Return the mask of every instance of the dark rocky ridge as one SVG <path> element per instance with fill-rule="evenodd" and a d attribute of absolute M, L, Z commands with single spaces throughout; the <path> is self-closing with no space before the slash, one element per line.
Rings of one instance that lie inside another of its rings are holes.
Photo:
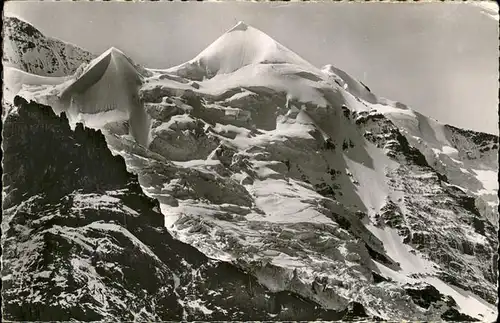
<path fill-rule="evenodd" d="M 172 238 L 164 227 L 158 202 L 144 195 L 135 175 L 128 173 L 121 157 L 112 156 L 100 131 L 96 131 L 78 126 L 74 132 L 70 129 L 65 115 L 56 116 L 50 108 L 16 97 L 18 111 L 8 116 L 4 125 L 3 144 L 4 187 L 7 193 L 3 205 L 5 219 L 3 237 L 4 265 L 1 276 L 11 278 L 4 280 L 3 299 L 3 318 L 9 320 L 131 320 L 135 319 L 158 320 L 218 320 L 321 319 L 336 320 L 345 316 L 366 315 L 357 303 L 340 313 L 323 309 L 316 303 L 289 292 L 272 293 L 243 271 L 230 264 L 211 261 L 196 249 Z M 102 201 L 83 206 L 81 201 L 86 198 Z M 191 303 L 204 305 L 205 310 L 196 310 Z"/>

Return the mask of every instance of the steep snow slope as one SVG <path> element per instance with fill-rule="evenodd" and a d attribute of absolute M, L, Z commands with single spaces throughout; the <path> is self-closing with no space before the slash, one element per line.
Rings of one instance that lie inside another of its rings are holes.
<path fill-rule="evenodd" d="M 87 125 L 104 128 L 108 144 L 114 153 L 124 156 L 128 168 L 139 175 L 139 181 L 147 194 L 159 200 L 167 229 L 178 239 L 196 247 L 209 257 L 231 262 L 256 278 L 260 284 L 273 291 L 290 291 L 334 311 L 344 310 L 350 302 L 358 302 L 368 315 L 389 319 L 456 320 L 487 320 L 495 315 L 495 286 L 497 279 L 497 260 L 492 256 L 497 247 L 494 218 L 496 213 L 480 205 L 486 189 L 496 190 L 491 184 L 498 138 L 440 125 L 399 103 L 377 97 L 359 82 L 332 66 L 320 70 L 305 62 L 261 32 L 243 24 L 239 24 L 190 62 L 168 70 L 133 71 L 133 64 L 121 52 L 110 50 L 76 74 L 65 90 L 28 90 L 19 94 L 54 102 L 72 114 L 82 115 Z M 140 135 L 130 136 L 126 124 L 135 122 L 129 108 L 146 113 L 151 127 L 138 127 Z M 467 164 L 471 177 L 450 176 L 440 164 L 455 160 Z M 126 75 L 128 80 L 140 80 L 141 84 L 133 85 L 120 79 Z M 104 104 L 120 102 L 120 106 L 110 110 Z M 90 116 L 97 116 L 105 122 L 93 123 Z M 137 92 L 140 105 L 130 103 Z M 110 97 L 104 89 L 114 83 Z M 465 158 L 467 149 L 474 158 Z"/>
<path fill-rule="evenodd" d="M 3 52 L 2 63 L 6 66 L 14 67 L 27 72 L 43 76 L 64 76 L 73 74 L 80 65 L 89 61 L 95 57 L 93 54 L 78 47 L 53 38 L 47 37 L 31 25 L 15 17 L 3 17 Z"/>

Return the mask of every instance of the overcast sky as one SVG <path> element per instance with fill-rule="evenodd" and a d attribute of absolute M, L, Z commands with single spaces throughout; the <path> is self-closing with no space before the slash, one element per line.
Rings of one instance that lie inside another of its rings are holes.
<path fill-rule="evenodd" d="M 263 31 L 316 66 L 332 64 L 367 84 L 375 94 L 405 103 L 412 108 L 439 121 L 490 133 L 498 133 L 498 15 L 486 12 L 484 8 L 462 3 L 435 3 L 421 4 L 399 3 L 220 3 L 197 2 L 193 3 L 33 2 L 9 1 L 4 8 L 5 15 L 14 15 L 30 22 L 45 34 L 73 43 L 98 54 L 112 46 L 119 48 L 145 67 L 164 68 L 179 64 L 193 57 L 240 20 Z"/>

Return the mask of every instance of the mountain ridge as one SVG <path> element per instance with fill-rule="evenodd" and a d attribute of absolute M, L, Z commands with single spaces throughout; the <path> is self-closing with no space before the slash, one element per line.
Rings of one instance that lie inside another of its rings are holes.
<path fill-rule="evenodd" d="M 102 96 L 98 90 L 123 81 L 125 64 L 91 63 L 58 86 L 48 85 L 22 89 L 18 94 L 40 103 L 49 102 L 54 110 L 64 111 L 71 125 L 80 122 L 103 131 L 109 150 L 124 158 L 128 170 L 138 174 L 138 179 L 145 193 L 159 201 L 166 227 L 173 237 L 196 248 L 209 258 L 235 264 L 256 279 L 260 285 L 275 292 L 291 292 L 334 312 L 361 306 L 367 315 L 384 319 L 405 318 L 431 320 L 444 318 L 454 320 L 464 319 L 460 312 L 476 319 L 494 316 L 494 285 L 498 278 L 497 260 L 491 258 L 497 244 L 494 233 L 498 226 L 496 189 L 488 180 L 493 175 L 499 138 L 460 130 L 437 123 L 401 104 L 376 96 L 364 85 L 332 66 L 325 67 L 324 71 L 299 64 L 249 59 L 250 64 L 231 63 L 224 72 L 203 78 L 205 68 L 190 74 L 181 69 L 135 71 L 138 81 L 133 87 L 117 88 L 112 95 Z M 136 111 L 143 111 L 149 125 L 137 128 L 131 124 L 137 121 L 123 102 L 125 95 L 138 95 Z M 438 291 L 433 306 L 421 302 L 420 297 Z M 250 27 L 238 23 L 229 34 L 245 33 Z M 103 102 L 116 103 L 117 109 L 103 112 L 99 107 Z M 124 62 L 134 63 L 122 53 Z M 148 141 L 138 140 L 137 132 Z M 109 114 L 121 109 L 123 114 Z M 67 97 L 60 99 L 66 88 Z"/>

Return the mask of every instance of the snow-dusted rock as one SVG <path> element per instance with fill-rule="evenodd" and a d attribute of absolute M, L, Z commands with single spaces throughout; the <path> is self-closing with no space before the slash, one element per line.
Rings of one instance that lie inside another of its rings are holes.
<path fill-rule="evenodd" d="M 23 71 L 43 76 L 65 76 L 73 74 L 81 64 L 89 62 L 95 55 L 79 47 L 54 38 L 47 37 L 30 24 L 16 17 L 3 17 L 3 52 L 2 63 L 6 66 L 17 68 Z"/>

